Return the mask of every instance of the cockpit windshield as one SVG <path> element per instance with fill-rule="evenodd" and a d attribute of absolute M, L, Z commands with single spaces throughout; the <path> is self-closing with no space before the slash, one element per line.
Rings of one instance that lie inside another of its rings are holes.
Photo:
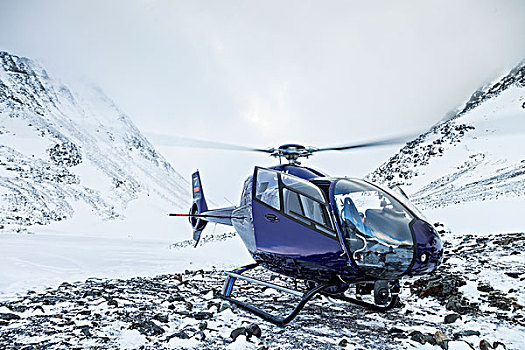
<path fill-rule="evenodd" d="M 343 179 L 336 182 L 333 193 L 339 223 L 346 244 L 356 265 L 370 276 L 379 279 L 393 279 L 398 277 L 409 268 L 413 258 L 413 241 L 410 224 L 414 217 L 397 199 L 379 188 L 360 180 Z"/>

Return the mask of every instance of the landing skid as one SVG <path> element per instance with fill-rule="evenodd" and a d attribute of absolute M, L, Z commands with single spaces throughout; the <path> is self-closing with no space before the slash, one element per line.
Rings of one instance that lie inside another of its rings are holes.
<path fill-rule="evenodd" d="M 304 307 L 308 301 L 318 294 L 324 295 L 329 297 L 372 309 L 372 310 L 381 312 L 389 310 L 396 305 L 399 299 L 397 294 L 393 295 L 390 303 L 384 306 L 380 306 L 360 300 L 341 295 L 336 295 L 323 292 L 326 289 L 336 285 L 336 283 L 327 283 L 317 285 L 304 293 L 277 285 L 241 275 L 244 272 L 252 269 L 258 266 L 258 264 L 252 264 L 237 269 L 230 272 L 225 272 L 226 278 L 222 291 L 221 298 L 234 304 L 260 317 L 265 320 L 278 326 L 283 327 L 294 319 Z M 292 312 L 287 317 L 278 317 L 262 310 L 254 306 L 235 299 L 230 296 L 235 282 L 238 279 L 243 280 L 270 288 L 302 298 Z"/>

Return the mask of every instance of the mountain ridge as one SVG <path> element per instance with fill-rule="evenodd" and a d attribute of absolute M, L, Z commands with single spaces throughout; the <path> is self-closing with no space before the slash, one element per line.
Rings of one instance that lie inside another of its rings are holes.
<path fill-rule="evenodd" d="M 122 111 L 98 88 L 79 86 L 74 90 L 51 77 L 41 65 L 28 58 L 13 55 L 0 51 L 0 223 L 18 226 L 43 225 L 71 218 L 75 212 L 74 207 L 77 202 L 86 202 L 95 215 L 107 220 L 121 217 L 128 204 L 141 196 L 154 196 L 171 208 L 182 209 L 188 207 L 189 183 L 162 157 Z"/>
<path fill-rule="evenodd" d="M 454 116 L 435 125 L 427 132 L 409 142 L 388 160 L 367 176 L 370 180 L 390 186 L 405 186 L 413 203 L 426 208 L 436 208 L 471 201 L 481 201 L 503 197 L 522 197 L 525 192 L 525 153 L 516 146 L 525 130 L 525 62 L 524 60 L 500 79 L 479 89 L 461 106 L 457 108 Z"/>

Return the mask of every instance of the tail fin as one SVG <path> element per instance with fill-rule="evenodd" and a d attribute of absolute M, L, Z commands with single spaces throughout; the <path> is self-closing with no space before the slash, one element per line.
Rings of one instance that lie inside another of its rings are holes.
<path fill-rule="evenodd" d="M 192 184 L 193 202 L 189 214 L 173 213 L 168 214 L 169 216 L 182 217 L 188 217 L 193 230 L 193 238 L 196 242 L 195 247 L 198 245 L 201 234 L 208 222 L 226 225 L 233 226 L 232 219 L 244 220 L 246 218 L 242 216 L 233 216 L 233 211 L 237 208 L 234 206 L 209 210 L 205 199 L 199 173 L 197 170 L 192 176 Z"/>
<path fill-rule="evenodd" d="M 206 201 L 204 195 L 200 178 L 199 171 L 192 174 L 192 183 L 193 203 L 190 210 L 190 215 L 197 215 L 207 211 L 208 209 Z M 194 216 L 190 216 L 189 221 L 193 228 L 193 238 L 196 242 L 197 246 L 201 234 L 205 227 L 206 227 L 207 221 Z"/>

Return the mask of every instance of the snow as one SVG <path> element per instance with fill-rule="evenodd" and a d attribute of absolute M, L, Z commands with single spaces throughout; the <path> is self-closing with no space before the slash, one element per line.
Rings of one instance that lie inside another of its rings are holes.
<path fill-rule="evenodd" d="M 222 242 L 211 242 L 197 249 L 189 248 L 176 249 L 169 246 L 174 241 L 137 239 L 130 237 L 119 238 L 88 236 L 74 233 L 70 235 L 39 233 L 34 235 L 0 234 L 0 298 L 7 298 L 30 289 L 44 289 L 45 287 L 56 286 L 65 281 L 72 282 L 93 277 L 129 278 L 135 276 L 184 272 L 187 269 L 209 269 L 213 267 L 229 269 L 253 262 L 238 236 Z"/>
<path fill-rule="evenodd" d="M 424 214 L 431 220 L 435 222 L 443 222 L 452 231 L 456 233 L 471 233 L 482 234 L 502 232 L 521 232 L 525 230 L 520 212 L 525 208 L 525 196 L 520 197 L 506 198 L 501 198 L 477 202 L 472 201 L 468 202 L 464 202 L 453 205 L 423 210 Z"/>
<path fill-rule="evenodd" d="M 126 329 L 122 331 L 120 336 L 119 345 L 121 349 L 135 349 L 146 343 L 145 336 L 141 335 L 139 331 L 135 330 L 128 330 Z"/>

